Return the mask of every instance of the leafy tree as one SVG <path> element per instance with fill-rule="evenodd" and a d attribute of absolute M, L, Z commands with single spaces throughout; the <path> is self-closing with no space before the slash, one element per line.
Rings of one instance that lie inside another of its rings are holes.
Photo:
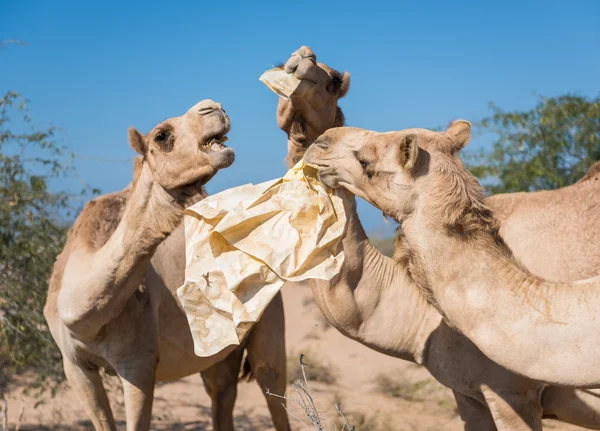
<path fill-rule="evenodd" d="M 490 151 L 470 156 L 467 160 L 472 173 L 484 181 L 492 193 L 497 193 L 559 188 L 574 183 L 584 175 L 592 164 L 600 159 L 600 96 L 594 99 L 569 94 L 552 98 L 541 98 L 532 110 L 507 112 L 490 102 L 492 115 L 482 120 L 479 125 L 482 131 L 494 133 L 497 137 Z"/>
<path fill-rule="evenodd" d="M 38 388 L 43 388 L 42 382 L 52 381 L 57 382 L 62 379 L 62 368 L 60 364 L 60 354 L 48 330 L 43 313 L 49 278 L 56 257 L 63 247 L 68 224 L 59 220 L 67 220 L 75 209 L 73 195 L 65 192 L 51 192 L 48 181 L 67 175 L 75 175 L 72 152 L 57 140 L 55 126 L 40 131 L 34 127 L 27 107 L 28 101 L 18 94 L 9 91 L 0 100 L 0 395 L 15 374 L 32 369 L 39 375 Z"/>

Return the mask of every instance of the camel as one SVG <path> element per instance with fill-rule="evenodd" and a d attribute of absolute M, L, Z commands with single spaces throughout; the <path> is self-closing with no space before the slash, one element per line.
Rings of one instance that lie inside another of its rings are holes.
<path fill-rule="evenodd" d="M 308 46 L 303 46 L 292 54 L 285 64 L 278 66 L 288 73 L 293 73 L 301 82 L 299 86 L 289 99 L 279 98 L 277 113 L 277 125 L 287 134 L 288 142 L 287 166 L 291 169 L 303 156 L 305 151 L 316 139 L 320 135 L 330 128 L 344 125 L 345 119 L 343 112 L 337 104 L 339 100 L 347 94 L 350 84 L 350 76 L 348 72 L 341 73 L 324 64 L 317 61 L 314 53 Z"/>
<path fill-rule="evenodd" d="M 438 311 L 425 300 L 418 287 L 411 279 L 406 264 L 396 263 L 382 254 L 370 244 L 356 212 L 354 199 L 348 198 L 347 203 L 348 226 L 343 241 L 346 262 L 340 275 L 333 283 L 311 280 L 310 284 L 318 306 L 328 320 L 344 335 L 382 353 L 424 365 L 436 380 L 453 389 L 466 430 L 507 429 L 541 429 L 542 407 L 544 417 L 551 417 L 582 426 L 600 429 L 597 413 L 600 409 L 600 401 L 593 392 L 546 386 L 511 373 L 488 359 L 464 336 L 447 325 Z M 303 64 L 303 71 L 319 68 L 315 54 L 307 47 L 303 47 L 291 56 L 285 66 L 286 71 L 294 73 L 298 64 Z M 293 157 L 287 158 L 290 165 L 303 156 L 307 146 L 290 146 Z M 319 150 L 314 144 L 308 151 L 305 160 L 312 162 Z M 279 114 L 286 111 L 278 109 L 278 124 L 289 124 L 294 118 L 280 118 Z M 312 137 L 295 135 L 300 142 L 311 142 Z M 293 116 L 303 116 L 304 103 Z M 280 98 L 280 106 L 288 102 Z M 345 86 L 347 92 L 349 81 Z"/>
<path fill-rule="evenodd" d="M 407 265 L 396 264 L 373 247 L 368 240 L 357 215 L 354 200 L 349 199 L 346 210 L 349 217 L 348 226 L 343 242 L 347 262 L 339 278 L 332 284 L 311 280 L 311 287 L 319 307 L 328 320 L 343 334 L 379 352 L 424 365 L 436 379 L 453 390 L 467 430 L 496 429 L 495 420 L 499 429 L 540 429 L 543 406 L 543 417 L 550 417 L 589 428 L 600 429 L 600 421 L 597 414 L 600 410 L 597 393 L 551 386 L 543 389 L 541 404 L 539 399 L 540 385 L 509 372 L 488 359 L 464 336 L 446 325 L 438 311 L 425 300 L 416 284 L 409 277 Z M 303 71 L 319 67 L 314 54 L 308 47 L 303 47 L 291 56 L 285 66 L 287 71 L 294 73 L 299 63 L 304 63 Z M 295 157 L 287 159 L 290 165 L 303 156 L 307 146 L 293 146 L 290 152 Z M 310 143 L 313 137 L 298 136 L 299 141 Z M 293 119 L 277 117 L 278 123 L 285 124 Z M 394 282 L 385 274 L 396 274 Z M 302 116 L 302 108 L 293 115 Z M 287 102 L 280 97 L 280 107 Z M 319 149 L 312 146 L 312 155 Z M 382 333 L 382 326 L 390 329 Z M 349 81 L 344 86 L 347 93 Z"/>
<path fill-rule="evenodd" d="M 594 323 L 600 304 L 597 293 L 600 286 L 600 277 L 569 283 L 553 283 L 531 274 L 514 256 L 499 234 L 499 226 L 485 200 L 479 183 L 464 167 L 458 156 L 459 151 L 470 140 L 471 126 L 467 121 L 456 121 L 443 133 L 420 129 L 408 129 L 396 132 L 381 133 L 355 128 L 332 129 L 320 137 L 314 145 L 331 149 L 319 177 L 326 185 L 342 187 L 363 198 L 402 224 L 401 241 L 402 259 L 407 261 L 411 277 L 450 325 L 464 334 L 488 357 L 511 371 L 534 380 L 568 387 L 591 388 L 600 385 L 600 373 L 597 366 L 600 354 Z"/>
<path fill-rule="evenodd" d="M 116 424 L 98 371 L 102 367 L 109 373 L 118 375 L 123 386 L 128 431 L 148 430 L 150 426 L 154 384 L 158 381 L 169 381 L 200 372 L 212 401 L 212 417 L 214 430 L 233 430 L 233 408 L 242 358 L 246 350 L 245 374 L 253 374 L 261 387 L 283 394 L 286 388 L 284 323 L 281 297 L 277 296 L 241 346 L 233 346 L 212 357 L 202 358 L 196 356 L 187 319 L 176 297 L 176 289 L 183 283 L 185 263 L 184 233 L 182 223 L 183 209 L 205 196 L 203 186 L 220 169 L 231 166 L 235 152 L 223 145 L 231 122 L 219 103 L 205 99 L 190 109 L 185 115 L 162 122 L 144 136 L 134 129 L 129 129 L 129 143 L 140 156 L 135 161 L 133 183 L 122 191 L 102 196 L 89 202 L 77 219 L 54 266 L 44 313 L 52 334 L 62 353 L 65 374 L 70 384 L 79 395 L 96 430 L 116 430 Z M 283 400 L 267 397 L 268 406 L 277 431 L 290 430 Z"/>
<path fill-rule="evenodd" d="M 564 282 L 590 278 L 600 273 L 600 249 L 597 242 L 600 237 L 600 223 L 598 223 L 598 210 L 600 206 L 600 162 L 596 162 L 584 177 L 575 184 L 554 190 L 530 192 L 510 193 L 494 195 L 486 199 L 500 225 L 500 235 L 509 246 L 516 257 L 534 274 L 548 280 Z"/>

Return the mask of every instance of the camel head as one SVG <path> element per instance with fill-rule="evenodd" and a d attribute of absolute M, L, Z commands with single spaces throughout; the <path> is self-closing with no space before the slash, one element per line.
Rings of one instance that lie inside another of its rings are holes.
<path fill-rule="evenodd" d="M 407 129 L 399 131 L 380 133 L 357 128 L 344 127 L 328 130 L 306 151 L 305 162 L 320 166 L 319 177 L 322 182 L 332 188 L 341 187 L 366 200 L 400 223 L 420 209 L 433 221 L 437 220 L 447 226 L 460 222 L 461 217 L 476 207 L 484 212 L 483 195 L 479 183 L 468 172 L 458 157 L 458 152 L 468 143 L 471 132 L 471 123 L 460 120 L 452 123 L 444 133 L 423 129 Z"/>
<path fill-rule="evenodd" d="M 317 62 L 316 56 L 309 47 L 303 46 L 292 54 L 285 64 L 280 67 L 288 73 L 293 73 L 301 82 L 299 86 L 289 99 L 280 98 L 277 113 L 277 124 L 288 136 L 290 145 L 296 145 L 297 149 L 289 148 L 288 160 L 288 165 L 294 165 L 302 156 L 304 152 L 320 134 L 333 127 L 343 126 L 345 120 L 342 111 L 337 105 L 339 99 L 345 96 L 349 89 L 350 83 L 350 76 L 348 72 L 341 73 L 322 63 Z"/>
<path fill-rule="evenodd" d="M 157 183 L 180 202 L 187 201 L 191 196 L 202 194 L 202 186 L 214 176 L 220 169 L 229 167 L 234 162 L 234 151 L 223 144 L 227 139 L 226 135 L 230 128 L 230 120 L 220 104 L 210 100 L 203 100 L 191 108 L 182 116 L 169 119 L 159 124 L 144 136 L 134 128 L 128 130 L 130 146 L 141 156 L 136 161 L 134 182 L 146 164 L 152 174 L 153 182 Z"/>

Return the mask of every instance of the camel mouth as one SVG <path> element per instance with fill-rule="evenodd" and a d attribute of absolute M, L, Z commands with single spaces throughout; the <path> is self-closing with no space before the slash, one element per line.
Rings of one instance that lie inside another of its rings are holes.
<path fill-rule="evenodd" d="M 225 144 L 228 140 L 228 136 L 224 135 L 219 135 L 209 138 L 203 146 L 207 150 L 213 152 L 220 152 L 228 148 Z"/>

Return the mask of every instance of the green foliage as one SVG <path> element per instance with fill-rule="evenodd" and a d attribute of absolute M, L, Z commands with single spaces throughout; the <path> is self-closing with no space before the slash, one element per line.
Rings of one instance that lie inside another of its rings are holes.
<path fill-rule="evenodd" d="M 552 98 L 541 98 L 533 109 L 525 111 L 505 112 L 491 102 L 492 115 L 482 120 L 479 125 L 483 132 L 493 132 L 497 137 L 491 151 L 473 155 L 467 159 L 470 170 L 476 176 L 482 179 L 492 193 L 553 189 L 572 184 L 582 177 L 593 163 L 600 159 L 600 96 L 594 99 L 572 95 L 565 95 Z"/>
<path fill-rule="evenodd" d="M 41 382 L 62 380 L 59 352 L 49 332 L 43 314 L 48 282 L 56 256 L 62 249 L 67 229 L 66 224 L 56 221 L 68 217 L 73 210 L 73 195 L 63 192 L 50 192 L 49 181 L 61 177 L 74 174 L 73 156 L 65 146 L 57 142 L 56 135 L 57 129 L 53 127 L 38 131 L 33 125 L 27 107 L 28 101 L 15 92 L 8 92 L 0 100 L 0 393 L 17 373 L 34 369 L 39 377 L 38 387 L 42 388 Z"/>

